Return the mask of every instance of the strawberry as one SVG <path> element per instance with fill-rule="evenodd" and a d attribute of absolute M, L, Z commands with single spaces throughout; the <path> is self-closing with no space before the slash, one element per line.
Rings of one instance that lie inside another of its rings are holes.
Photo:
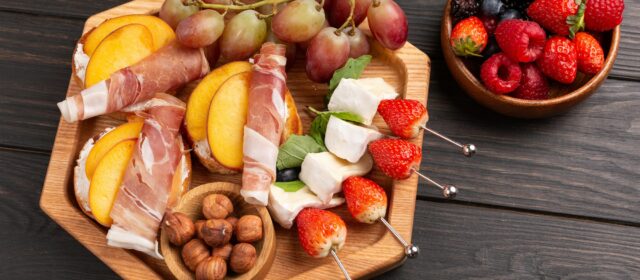
<path fill-rule="evenodd" d="M 382 100 L 378 107 L 378 112 L 383 118 L 393 133 L 402 138 L 408 139 L 416 137 L 420 131 L 420 127 L 428 121 L 428 115 L 425 106 L 417 100 L 396 99 L 394 100 Z"/>
<path fill-rule="evenodd" d="M 349 210 L 352 216 L 359 222 L 372 224 L 382 217 L 386 217 L 387 201 L 387 197 L 384 189 L 373 181 L 363 177 L 356 176 L 352 176 L 343 181 L 342 186 L 343 191 L 347 204 Z"/>
<path fill-rule="evenodd" d="M 519 64 L 508 57 L 503 53 L 496 53 L 482 64 L 480 71 L 480 76 L 485 86 L 492 92 L 500 95 L 510 93 L 517 89 L 520 85 L 522 73 Z"/>
<path fill-rule="evenodd" d="M 496 27 L 495 36 L 497 41 L 504 54 L 513 60 L 519 62 L 531 62 L 536 60 L 541 54 L 546 38 L 546 33 L 538 24 L 534 22 L 515 19 L 510 20 L 504 20 Z"/>
<path fill-rule="evenodd" d="M 540 69 L 547 76 L 559 82 L 566 84 L 570 84 L 575 80 L 577 73 L 577 54 L 575 44 L 570 40 L 564 37 L 554 36 L 547 40 L 542 56 L 536 61 Z"/>
<path fill-rule="evenodd" d="M 593 75 L 599 72 L 603 68 L 604 62 L 604 52 L 600 44 L 596 38 L 585 32 L 578 32 L 573 40 L 576 46 L 577 55 L 578 63 L 578 70 L 584 73 Z"/>
<path fill-rule="evenodd" d="M 581 0 L 536 0 L 527 8 L 527 15 L 532 19 L 547 29 L 556 34 L 565 36 L 570 34 L 570 26 L 567 22 L 570 16 L 574 16 L 578 12 Z"/>
<path fill-rule="evenodd" d="M 316 258 L 326 257 L 332 250 L 338 251 L 343 247 L 346 239 L 347 231 L 344 221 L 337 215 L 329 211 L 312 208 L 304 208 L 298 215 L 296 219 L 300 244 L 309 255 Z"/>
<path fill-rule="evenodd" d="M 587 29 L 589 30 L 601 32 L 611 30 L 620 24 L 623 20 L 624 0 L 588 0 L 586 3 L 586 8 L 584 12 L 584 22 Z"/>
<path fill-rule="evenodd" d="M 477 17 L 473 16 L 460 21 L 455 26 L 452 31 L 450 39 L 450 43 L 456 55 L 461 56 L 479 56 L 486 46 L 488 39 L 488 35 L 481 20 Z"/>
<path fill-rule="evenodd" d="M 522 65 L 522 77 L 521 84 L 511 96 L 522 99 L 531 100 L 544 100 L 549 98 L 549 93 L 550 89 L 546 80 L 543 74 L 539 69 L 534 63 L 531 63 Z"/>
<path fill-rule="evenodd" d="M 394 179 L 400 180 L 408 178 L 411 174 L 413 168 L 418 166 L 422 156 L 422 152 L 420 147 L 405 140 L 397 139 L 382 139 L 371 142 L 369 145 L 369 150 L 377 167 L 386 175 Z"/>

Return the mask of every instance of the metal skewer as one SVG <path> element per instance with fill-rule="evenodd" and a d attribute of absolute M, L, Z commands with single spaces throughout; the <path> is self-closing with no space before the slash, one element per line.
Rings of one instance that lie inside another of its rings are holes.
<path fill-rule="evenodd" d="M 419 247 L 414 245 L 415 244 L 410 244 L 404 240 L 396 230 L 390 224 L 384 217 L 380 217 L 380 219 L 379 219 L 387 228 L 398 241 L 404 246 L 405 250 L 405 255 L 409 258 L 414 258 L 418 256 L 419 254 Z"/>
<path fill-rule="evenodd" d="M 476 152 L 476 148 L 474 144 L 461 144 L 441 134 L 436 131 L 429 128 L 425 125 L 421 125 L 421 128 L 430 133 L 462 149 L 462 152 L 464 156 L 468 157 L 472 157 Z"/>
<path fill-rule="evenodd" d="M 340 269 L 344 275 L 346 279 L 347 280 L 351 280 L 351 278 L 348 272 L 341 261 L 336 252 L 333 248 L 330 251 L 331 254 L 334 259 L 338 265 Z"/>
<path fill-rule="evenodd" d="M 452 185 L 442 185 L 428 177 L 424 175 L 419 172 L 414 168 L 412 168 L 412 171 L 422 178 L 426 180 L 432 184 L 438 187 L 442 190 L 443 196 L 448 199 L 452 199 L 456 196 L 458 191 L 456 187 Z"/>

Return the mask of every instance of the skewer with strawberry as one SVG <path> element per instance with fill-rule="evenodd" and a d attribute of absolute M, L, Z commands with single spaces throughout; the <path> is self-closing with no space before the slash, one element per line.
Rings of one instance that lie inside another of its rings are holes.
<path fill-rule="evenodd" d="M 347 231 L 345 223 L 339 216 L 329 211 L 313 208 L 304 208 L 298 215 L 296 219 L 299 240 L 301 245 L 306 253 L 315 258 L 323 258 L 331 254 L 347 280 L 351 280 L 349 274 L 337 254 L 337 253 L 344 245 L 346 239 Z"/>
<path fill-rule="evenodd" d="M 353 176 L 346 179 L 342 184 L 343 191 L 347 204 L 348 209 L 351 214 L 358 222 L 372 224 L 378 221 L 382 222 L 392 234 L 404 247 L 406 256 L 410 258 L 416 257 L 419 253 L 418 247 L 405 241 L 402 237 L 390 224 L 385 218 L 387 207 L 387 197 L 384 189 L 373 181 L 360 176 Z"/>
<path fill-rule="evenodd" d="M 390 99 L 381 101 L 378 107 L 378 112 L 383 118 L 393 133 L 400 138 L 407 139 L 415 138 L 422 129 L 460 148 L 466 157 L 472 157 L 476 152 L 476 147 L 472 144 L 461 144 L 427 127 L 426 125 L 428 118 L 427 110 L 423 104 L 416 100 L 398 99 Z"/>
<path fill-rule="evenodd" d="M 386 175 L 394 179 L 399 180 L 407 179 L 413 173 L 414 173 L 441 189 L 445 198 L 453 199 L 457 193 L 457 188 L 452 185 L 442 185 L 416 170 L 422 156 L 421 147 L 402 139 L 394 139 L 386 138 L 371 142 L 368 148 L 376 166 Z"/>

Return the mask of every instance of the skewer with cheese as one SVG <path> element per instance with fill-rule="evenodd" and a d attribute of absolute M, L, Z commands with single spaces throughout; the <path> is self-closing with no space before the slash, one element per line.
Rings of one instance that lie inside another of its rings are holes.
<path fill-rule="evenodd" d="M 278 186 L 272 185 L 270 191 L 268 208 L 271 214 L 271 217 L 283 227 L 287 229 L 291 228 L 296 217 L 301 210 L 308 207 L 322 209 L 332 208 L 340 205 L 344 203 L 345 199 L 341 197 L 332 197 L 328 203 L 324 203 L 306 186 L 294 192 L 288 192 Z"/>
<path fill-rule="evenodd" d="M 300 180 L 304 182 L 318 197 L 323 203 L 330 203 L 334 194 L 342 190 L 341 184 L 347 178 L 351 176 L 361 176 L 366 174 L 372 169 L 373 163 L 371 156 L 366 153 L 357 163 L 351 163 L 336 156 L 329 152 L 324 152 L 320 153 L 310 153 L 306 155 L 301 166 L 301 171 L 299 175 Z"/>
<path fill-rule="evenodd" d="M 331 116 L 327 126 L 324 142 L 328 150 L 335 155 L 352 163 L 358 162 L 366 152 L 369 143 L 374 140 L 381 139 L 384 135 L 371 128 L 363 127 L 343 120 L 334 116 Z"/>
<path fill-rule="evenodd" d="M 332 95 L 328 105 L 329 111 L 344 111 L 353 113 L 359 115 L 363 120 L 363 124 L 367 125 L 371 125 L 379 104 L 382 100 L 389 99 L 394 99 L 399 95 L 392 86 L 387 83 L 381 78 L 367 78 L 363 79 L 342 79 Z"/>

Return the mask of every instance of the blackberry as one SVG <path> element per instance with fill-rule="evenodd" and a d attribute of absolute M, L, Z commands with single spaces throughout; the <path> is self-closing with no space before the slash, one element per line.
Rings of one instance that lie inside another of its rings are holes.
<path fill-rule="evenodd" d="M 526 10 L 533 1 L 534 0 L 502 0 L 502 1 L 507 9 L 514 9 L 520 13 L 522 15 L 526 15 Z"/>
<path fill-rule="evenodd" d="M 477 0 L 452 0 L 452 7 L 451 14 L 455 22 L 456 21 L 478 14 L 480 6 L 480 2 Z"/>

